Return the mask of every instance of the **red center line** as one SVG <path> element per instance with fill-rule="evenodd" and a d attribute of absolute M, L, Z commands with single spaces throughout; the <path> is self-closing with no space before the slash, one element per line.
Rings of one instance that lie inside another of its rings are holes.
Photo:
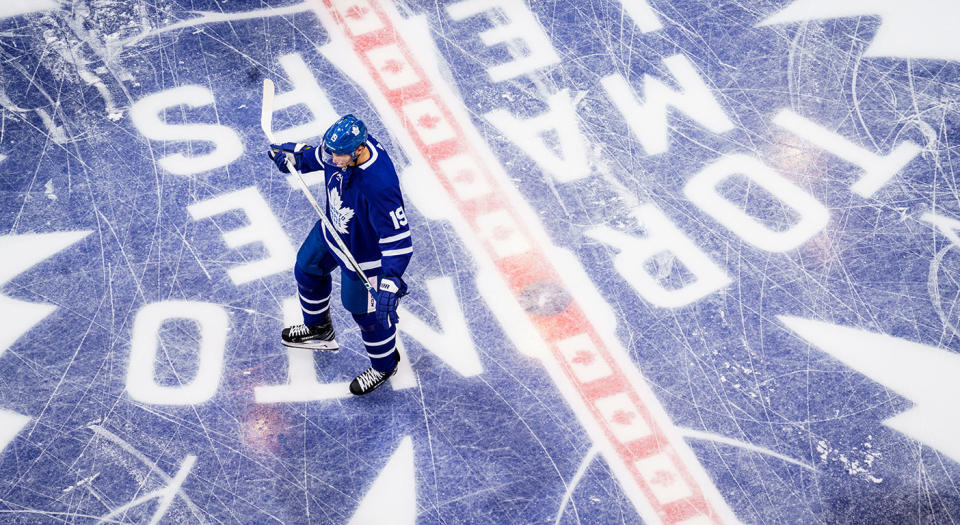
<path fill-rule="evenodd" d="M 658 401 L 640 393 L 621 369 L 573 294 L 564 288 L 558 270 L 509 201 L 498 193 L 499 182 L 479 152 L 475 152 L 465 131 L 438 89 L 433 85 L 393 22 L 376 0 L 319 0 L 342 32 L 424 158 L 472 232 L 482 243 L 483 249 L 521 305 L 558 297 L 567 304 L 547 310 L 534 305 L 526 309 L 530 320 L 596 423 L 658 519 L 665 523 L 722 523 L 719 511 L 708 501 L 689 467 L 675 448 L 686 443 L 672 443 L 662 424 L 651 413 L 650 407 L 659 407 Z"/>

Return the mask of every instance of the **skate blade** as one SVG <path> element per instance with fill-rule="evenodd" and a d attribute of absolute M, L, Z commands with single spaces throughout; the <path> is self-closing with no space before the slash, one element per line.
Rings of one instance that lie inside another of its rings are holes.
<path fill-rule="evenodd" d="M 281 341 L 282 345 L 293 348 L 300 348 L 318 351 L 337 352 L 340 348 L 338 343 L 334 340 L 332 341 L 325 341 L 305 343 L 294 343 Z"/>

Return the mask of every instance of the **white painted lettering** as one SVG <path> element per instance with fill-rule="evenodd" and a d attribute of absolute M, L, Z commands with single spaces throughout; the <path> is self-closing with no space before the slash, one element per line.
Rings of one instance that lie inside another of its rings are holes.
<path fill-rule="evenodd" d="M 648 234 L 641 238 L 632 237 L 603 225 L 586 230 L 587 235 L 609 245 L 620 252 L 615 259 L 615 267 L 640 296 L 654 305 L 667 308 L 677 308 L 688 305 L 727 286 L 731 281 L 730 277 L 704 253 L 656 207 L 645 203 L 634 212 Z M 649 273 L 644 264 L 663 252 L 671 253 L 695 279 L 678 288 L 666 288 L 658 277 Z"/>
<path fill-rule="evenodd" d="M 403 307 L 399 309 L 400 321 L 398 328 L 463 376 L 470 377 L 483 373 L 483 367 L 467 326 L 460 302 L 457 298 L 451 277 L 444 277 L 426 280 L 426 287 L 429 294 L 440 325 L 440 332 L 436 331 Z"/>
<path fill-rule="evenodd" d="M 518 57 L 511 61 L 486 68 L 493 82 L 500 82 L 531 73 L 539 69 L 558 63 L 559 58 L 548 36 L 534 15 L 522 0 L 466 0 L 445 6 L 448 16 L 459 21 L 486 12 L 498 11 L 506 21 L 502 21 L 501 17 L 489 19 L 496 27 L 479 33 L 480 38 L 487 47 L 504 44 L 521 47 L 527 51 L 526 55 Z"/>
<path fill-rule="evenodd" d="M 279 385 L 256 386 L 254 390 L 256 403 L 306 402 L 327 400 L 350 397 L 349 386 L 348 382 L 322 383 L 316 377 L 315 353 L 312 349 L 296 348 L 285 348 L 287 355 L 287 383 Z"/>
<path fill-rule="evenodd" d="M 568 182 L 586 177 L 589 173 L 589 167 L 587 161 L 587 148 L 579 128 L 576 112 L 568 91 L 563 90 L 549 97 L 548 101 L 549 109 L 539 116 L 529 119 L 518 119 L 507 111 L 500 109 L 489 112 L 484 116 L 502 133 L 524 151 L 529 154 L 538 165 L 559 182 Z M 548 146 L 545 140 L 544 132 L 555 131 L 559 140 L 555 148 Z"/>
<path fill-rule="evenodd" d="M 293 267 L 296 255 L 279 222 L 258 190 L 253 186 L 221 195 L 216 197 L 189 205 L 188 210 L 194 220 L 206 218 L 233 210 L 242 210 L 249 220 L 249 224 L 241 228 L 223 233 L 223 238 L 228 247 L 235 248 L 245 245 L 260 242 L 268 252 L 266 258 L 241 264 L 228 269 L 228 274 L 235 284 L 244 284 L 266 276 L 285 271 Z"/>
<path fill-rule="evenodd" d="M 664 58 L 663 62 L 682 90 L 674 90 L 655 77 L 644 75 L 643 102 L 637 102 L 632 89 L 622 75 L 611 75 L 602 79 L 601 83 L 615 105 L 623 115 L 633 133 L 648 154 L 666 153 L 669 148 L 669 127 L 666 108 L 672 107 L 689 117 L 711 132 L 719 134 L 733 129 L 734 125 L 688 59 L 680 54 Z"/>
<path fill-rule="evenodd" d="M 873 195 L 920 153 L 922 147 L 911 141 L 905 141 L 897 145 L 891 153 L 886 156 L 880 156 L 855 144 L 844 137 L 813 122 L 790 110 L 785 109 L 780 111 L 774 118 L 774 123 L 825 150 L 865 170 L 859 180 L 850 187 L 853 192 L 865 198 Z"/>
<path fill-rule="evenodd" d="M 140 402 L 159 405 L 181 405 L 200 404 L 212 398 L 217 390 L 222 372 L 227 332 L 229 328 L 229 318 L 223 309 L 213 304 L 189 301 L 163 301 L 146 305 L 138 312 L 134 322 L 133 335 L 131 340 L 130 357 L 126 377 L 126 389 L 131 398 Z M 159 331 L 163 322 L 170 319 L 189 319 L 195 321 L 199 328 L 198 368 L 194 378 L 177 386 L 164 386 L 155 382 L 155 363 L 158 357 Z"/>
<path fill-rule="evenodd" d="M 350 397 L 349 384 L 345 382 L 329 383 L 321 383 L 317 378 L 314 351 L 310 349 L 294 348 L 285 348 L 287 355 L 287 383 L 279 385 L 259 386 L 254 389 L 256 403 L 305 402 L 327 400 Z M 296 296 L 285 300 L 282 304 L 284 324 L 288 326 L 302 322 L 302 312 L 299 300 Z"/>
<path fill-rule="evenodd" d="M 279 62 L 293 85 L 292 90 L 276 94 L 274 105 L 274 112 L 296 106 L 306 107 L 312 118 L 307 122 L 274 132 L 275 139 L 281 142 L 306 142 L 309 138 L 321 136 L 332 123 L 336 121 L 339 116 L 333 108 L 325 91 L 320 87 L 311 71 L 299 53 L 291 53 L 280 57 Z"/>
<path fill-rule="evenodd" d="M 157 162 L 164 169 L 176 175 L 192 175 L 227 165 L 243 155 L 243 146 L 236 131 L 226 126 L 215 124 L 167 124 L 161 115 L 167 109 L 183 106 L 197 108 L 215 103 L 213 93 L 206 87 L 191 85 L 174 88 L 150 95 L 136 102 L 130 109 L 130 116 L 135 127 L 147 138 L 159 141 L 196 141 L 213 142 L 214 150 L 204 154 L 187 156 L 180 152 L 160 158 Z"/>
<path fill-rule="evenodd" d="M 623 9 L 639 28 L 644 32 L 651 32 L 659 30 L 663 27 L 655 11 L 646 0 L 619 0 Z"/>
<path fill-rule="evenodd" d="M 798 247 L 822 230 L 829 220 L 829 212 L 820 202 L 771 168 L 755 158 L 740 154 L 727 156 L 709 165 L 690 179 L 684 188 L 684 195 L 703 211 L 751 244 L 761 249 L 773 252 L 784 252 Z M 793 209 L 801 218 L 787 230 L 777 231 L 769 228 L 718 193 L 717 187 L 721 182 L 734 175 L 740 175 L 767 191 L 783 203 Z"/>

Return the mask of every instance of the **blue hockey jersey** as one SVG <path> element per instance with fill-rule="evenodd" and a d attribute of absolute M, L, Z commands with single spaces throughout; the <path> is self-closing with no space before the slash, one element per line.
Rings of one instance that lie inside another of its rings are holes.
<path fill-rule="evenodd" d="M 366 145 L 371 155 L 367 161 L 357 166 L 341 169 L 331 163 L 324 162 L 319 147 L 303 152 L 300 171 L 307 172 L 324 170 L 327 196 L 326 214 L 340 238 L 348 248 L 367 276 L 389 276 L 400 277 L 406 269 L 413 252 L 411 234 L 405 212 L 396 169 L 386 152 L 373 137 L 368 136 Z M 324 228 L 324 237 L 331 252 L 335 255 L 342 270 L 355 274 L 328 229 Z"/>

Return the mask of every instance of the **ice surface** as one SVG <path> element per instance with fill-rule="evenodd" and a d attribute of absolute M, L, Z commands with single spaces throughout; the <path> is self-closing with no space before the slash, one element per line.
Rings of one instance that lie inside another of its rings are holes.
<path fill-rule="evenodd" d="M 381 515 L 406 523 L 960 523 L 956 373 L 960 366 L 960 186 L 960 63 L 955 1 L 902 2 L 593 0 L 457 2 L 223 0 L 10 2 L 0 8 L 0 421 L 0 523 L 360 523 Z M 292 253 L 317 219 L 306 198 L 270 164 L 259 122 L 262 79 L 278 83 L 274 130 L 285 138 L 313 143 L 335 114 L 354 112 L 384 144 L 401 171 L 415 247 L 400 324 L 404 367 L 387 387 L 360 399 L 345 393 L 346 383 L 367 365 L 358 330 L 342 307 L 333 311 L 341 352 L 315 355 L 288 351 L 277 343 L 295 289 Z"/>

